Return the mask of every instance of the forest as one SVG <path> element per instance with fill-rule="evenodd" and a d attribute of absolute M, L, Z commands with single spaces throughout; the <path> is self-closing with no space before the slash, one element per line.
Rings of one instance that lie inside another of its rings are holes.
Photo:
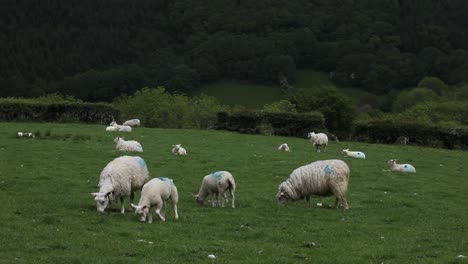
<path fill-rule="evenodd" d="M 235 0 L 140 0 L 136 1 L 120 0 L 105 1 L 85 0 L 48 0 L 44 1 L 4 0 L 0 4 L 0 97 L 35 97 L 53 93 L 65 94 L 90 102 L 110 102 L 122 95 L 131 95 L 141 88 L 164 86 L 167 91 L 188 94 L 199 85 L 225 78 L 230 78 L 254 83 L 277 84 L 281 81 L 294 84 L 294 72 L 299 69 L 311 69 L 326 72 L 333 84 L 357 88 L 376 95 L 402 91 L 416 86 L 425 77 L 434 77 L 451 88 L 468 81 L 468 6 L 465 0 L 260 0 L 253 1 Z"/>

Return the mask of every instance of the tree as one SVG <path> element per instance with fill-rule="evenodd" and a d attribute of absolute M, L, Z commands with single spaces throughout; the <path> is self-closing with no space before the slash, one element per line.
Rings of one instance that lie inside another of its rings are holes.
<path fill-rule="evenodd" d="M 438 101 L 440 99 L 438 95 L 433 91 L 427 88 L 416 87 L 408 91 L 403 91 L 397 96 L 392 105 L 392 112 L 402 112 L 418 104 L 426 102 Z"/>

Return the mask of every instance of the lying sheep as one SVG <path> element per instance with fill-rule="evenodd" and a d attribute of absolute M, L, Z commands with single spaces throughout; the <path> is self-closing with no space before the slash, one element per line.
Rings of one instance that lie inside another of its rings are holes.
<path fill-rule="evenodd" d="M 109 125 L 110 126 L 117 126 L 118 125 L 116 121 L 112 121 Z"/>
<path fill-rule="evenodd" d="M 394 159 L 392 159 L 387 162 L 387 163 L 389 167 L 390 171 L 397 172 L 411 172 L 415 173 L 416 171 L 415 167 L 410 164 L 397 164 L 396 161 L 398 160 Z"/>
<path fill-rule="evenodd" d="M 207 175 L 203 178 L 202 184 L 197 195 L 194 195 L 198 204 L 203 205 L 204 201 L 209 194 L 211 194 L 212 207 L 215 207 L 219 202 L 219 194 L 221 197 L 221 206 L 224 207 L 227 198 L 226 193 L 228 189 L 231 197 L 231 204 L 232 208 L 235 208 L 235 191 L 236 187 L 233 175 L 226 171 L 218 171 L 211 174 Z M 216 194 L 216 201 L 214 198 Z"/>
<path fill-rule="evenodd" d="M 143 152 L 143 149 L 140 143 L 136 141 L 133 140 L 125 141 L 124 138 L 118 137 L 114 139 L 114 142 L 116 142 L 116 149 L 120 151 L 124 151 Z"/>
<path fill-rule="evenodd" d="M 138 119 L 133 119 L 125 121 L 122 125 L 125 126 L 135 127 L 136 126 L 140 126 L 140 120 Z"/>
<path fill-rule="evenodd" d="M 132 127 L 124 125 L 117 125 L 118 129 L 117 131 L 122 132 L 130 132 L 132 131 Z"/>
<path fill-rule="evenodd" d="M 349 207 L 346 198 L 346 194 L 349 180 L 350 172 L 348 165 L 344 162 L 340 160 L 323 160 L 314 162 L 296 169 L 291 173 L 288 179 L 279 185 L 279 190 L 276 196 L 280 204 L 286 204 L 290 200 L 295 201 L 305 198 L 310 208 L 310 196 L 313 195 L 325 196 L 334 195 L 336 198 L 335 206 L 337 209 L 340 199 L 342 202 L 346 211 Z"/>
<path fill-rule="evenodd" d="M 33 133 L 29 132 L 17 132 L 17 137 L 28 137 L 35 138 L 35 135 Z"/>
<path fill-rule="evenodd" d="M 181 144 L 175 144 L 177 145 L 172 145 L 173 148 L 171 152 L 176 155 L 185 155 L 187 154 L 186 150 L 182 147 L 181 148 Z"/>
<path fill-rule="evenodd" d="M 177 204 L 178 202 L 178 192 L 176 187 L 172 180 L 164 177 L 155 178 L 150 181 L 144 185 L 141 193 L 141 197 L 139 201 L 138 205 L 131 204 L 132 207 L 135 208 L 135 213 L 140 215 L 140 221 L 144 223 L 148 217 L 148 223 L 152 223 L 151 207 L 156 207 L 155 213 L 159 216 L 162 221 L 165 221 L 165 210 L 166 200 L 171 199 L 173 206 L 174 210 L 174 214 L 175 220 L 178 220 Z"/>
<path fill-rule="evenodd" d="M 359 151 L 349 151 L 349 149 L 344 149 L 343 151 L 342 149 L 342 154 L 348 157 L 358 158 L 363 159 L 367 158 L 366 157 L 364 153 Z"/>
<path fill-rule="evenodd" d="M 284 143 L 282 144 L 278 147 L 279 152 L 280 151 L 284 151 L 288 152 L 290 151 L 289 146 L 285 143 Z"/>
<path fill-rule="evenodd" d="M 319 152 L 321 151 L 321 148 L 325 153 L 328 142 L 328 138 L 327 135 L 323 133 L 319 133 L 317 134 L 314 132 L 309 132 L 308 135 L 308 139 L 309 137 L 312 143 L 315 147 L 318 153 Z"/>
<path fill-rule="evenodd" d="M 98 193 L 91 193 L 95 198 L 98 212 L 103 212 L 109 203 L 109 202 L 113 203 L 118 198 L 120 198 L 121 206 L 121 213 L 125 212 L 124 203 L 124 198 L 130 195 L 130 201 L 133 202 L 134 196 L 134 192 L 140 190 L 143 185 L 149 180 L 149 173 L 145 162 L 141 157 L 121 156 L 108 163 L 101 173 L 98 187 L 100 188 Z"/>
<path fill-rule="evenodd" d="M 110 131 L 113 132 L 118 131 L 119 127 L 118 125 L 112 125 L 114 126 L 110 126 L 106 127 L 106 131 Z"/>

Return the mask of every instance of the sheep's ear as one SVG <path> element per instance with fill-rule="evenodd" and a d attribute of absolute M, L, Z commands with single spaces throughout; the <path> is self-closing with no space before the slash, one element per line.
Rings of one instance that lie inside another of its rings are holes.
<path fill-rule="evenodd" d="M 107 192 L 105 196 L 111 196 L 109 195 L 113 193 L 112 192 L 108 192 L 108 194 Z"/>
<path fill-rule="evenodd" d="M 146 204 L 145 206 L 142 206 L 141 209 L 143 210 L 147 208 Z"/>
<path fill-rule="evenodd" d="M 131 207 L 135 209 L 138 209 L 140 206 L 135 205 L 132 203 L 131 202 Z"/>
<path fill-rule="evenodd" d="M 200 196 L 197 194 L 193 194 L 191 195 L 195 198 L 198 198 Z"/>
<path fill-rule="evenodd" d="M 95 196 L 99 195 L 99 193 L 97 192 L 93 193 L 89 193 L 90 195 Z"/>

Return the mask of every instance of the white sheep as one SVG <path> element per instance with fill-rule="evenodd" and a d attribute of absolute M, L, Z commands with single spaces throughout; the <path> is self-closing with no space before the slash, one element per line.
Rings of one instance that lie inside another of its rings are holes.
<path fill-rule="evenodd" d="M 101 172 L 98 187 L 100 188 L 98 193 L 91 193 L 95 198 L 98 212 L 103 212 L 109 203 L 113 203 L 118 198 L 120 198 L 121 206 L 121 213 L 125 212 L 124 203 L 124 198 L 128 196 L 130 197 L 130 201 L 133 202 L 135 191 L 139 191 L 144 184 L 149 180 L 149 172 L 145 161 L 140 157 L 122 156 L 110 161 Z"/>
<path fill-rule="evenodd" d="M 28 137 L 35 138 L 35 135 L 33 133 L 29 132 L 17 132 L 17 137 Z"/>
<path fill-rule="evenodd" d="M 198 204 L 203 205 L 204 201 L 209 194 L 211 194 L 212 207 L 215 207 L 219 202 L 219 194 L 221 197 L 221 206 L 224 207 L 227 198 L 226 191 L 229 191 L 231 198 L 231 204 L 232 208 L 235 208 L 235 191 L 236 187 L 234 177 L 230 172 L 226 171 L 217 171 L 204 177 L 200 188 L 198 194 L 194 195 Z M 216 199 L 214 198 L 216 194 Z"/>
<path fill-rule="evenodd" d="M 342 201 L 345 210 L 349 209 L 346 197 L 350 173 L 348 165 L 344 161 L 333 159 L 335 160 L 327 160 L 317 161 L 295 169 L 290 175 L 288 179 L 279 185 L 279 190 L 276 196 L 280 204 L 286 204 L 290 200 L 295 201 L 305 198 L 308 203 L 309 208 L 310 206 L 310 196 L 313 195 L 325 196 L 334 195 L 336 198 L 335 205 L 336 209 L 340 200 Z"/>
<path fill-rule="evenodd" d="M 136 141 L 133 140 L 125 141 L 124 138 L 118 137 L 114 139 L 114 142 L 116 142 L 116 149 L 120 151 L 128 151 L 139 152 L 143 152 L 143 149 L 140 143 Z"/>
<path fill-rule="evenodd" d="M 328 137 L 326 134 L 322 133 L 309 132 L 308 135 L 308 139 L 309 137 L 312 143 L 316 148 L 317 152 L 321 152 L 321 148 L 325 153 L 328 142 Z"/>
<path fill-rule="evenodd" d="M 110 126 L 117 126 L 118 125 L 116 121 L 112 121 L 109 125 Z"/>
<path fill-rule="evenodd" d="M 117 128 L 118 126 L 118 130 L 116 131 L 123 132 L 130 132 L 132 131 L 132 127 L 124 125 L 118 125 Z"/>
<path fill-rule="evenodd" d="M 172 148 L 171 152 L 176 155 L 187 155 L 187 153 L 185 149 L 186 148 L 181 147 L 181 144 L 175 144 L 177 145 L 172 145 L 173 148 Z"/>
<path fill-rule="evenodd" d="M 282 144 L 278 147 L 279 152 L 280 151 L 284 151 L 288 152 L 290 151 L 289 146 L 285 143 L 284 143 Z"/>
<path fill-rule="evenodd" d="M 342 151 L 342 155 L 344 155 L 348 157 L 358 158 L 363 159 L 367 158 L 366 157 L 364 153 L 359 151 L 351 151 L 348 149 L 343 149 Z"/>
<path fill-rule="evenodd" d="M 119 127 L 118 125 L 113 125 L 115 126 L 110 126 L 106 127 L 106 131 L 110 131 L 113 132 L 118 131 Z"/>
<path fill-rule="evenodd" d="M 415 173 L 416 171 L 415 167 L 410 164 L 397 164 L 396 161 L 398 160 L 394 159 L 392 159 L 387 162 L 387 163 L 389 167 L 390 171 L 397 172 L 411 172 Z"/>
<path fill-rule="evenodd" d="M 135 213 L 140 214 L 140 221 L 145 222 L 148 218 L 148 223 L 152 223 L 151 207 L 156 207 L 155 213 L 159 216 L 162 221 L 165 221 L 165 214 L 166 200 L 171 199 L 173 205 L 174 211 L 174 216 L 175 220 L 178 220 L 177 204 L 178 202 L 178 192 L 176 187 L 172 180 L 164 177 L 160 177 L 153 179 L 144 185 L 142 190 L 140 199 L 138 205 L 131 204 L 132 207 L 135 208 Z"/>
<path fill-rule="evenodd" d="M 127 126 L 135 127 L 136 126 L 140 126 L 140 120 L 138 119 L 133 119 L 125 121 L 122 125 Z"/>

